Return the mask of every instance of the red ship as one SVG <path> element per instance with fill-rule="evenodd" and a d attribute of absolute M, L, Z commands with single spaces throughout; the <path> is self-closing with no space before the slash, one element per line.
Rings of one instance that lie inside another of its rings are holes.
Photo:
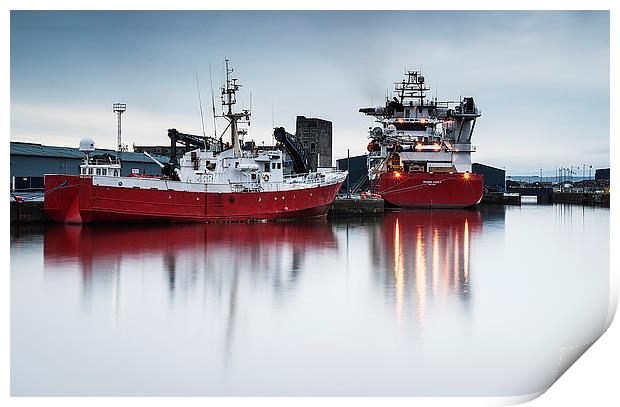
<path fill-rule="evenodd" d="M 213 192 L 184 190 L 184 183 L 161 180 L 124 177 L 105 179 L 95 176 L 45 175 L 45 188 L 46 192 L 44 206 L 47 215 L 56 222 L 67 223 L 113 222 L 122 221 L 158 221 L 193 222 L 271 220 L 325 217 L 342 183 L 341 179 L 326 180 L 308 187 L 295 189 L 247 192 Z"/>
<path fill-rule="evenodd" d="M 405 79 L 395 83 L 395 96 L 383 106 L 360 109 L 360 112 L 376 118 L 377 126 L 369 128 L 368 161 L 368 179 L 371 192 L 382 196 L 386 205 L 399 207 L 462 208 L 476 205 L 483 197 L 483 176 L 471 172 L 471 154 L 476 148 L 470 143 L 476 120 L 481 114 L 472 97 L 466 97 L 458 102 L 440 102 L 427 99 L 425 93 L 430 89 L 419 71 L 407 71 Z"/>
<path fill-rule="evenodd" d="M 173 152 L 169 163 L 163 164 L 149 155 L 162 169 L 162 176 L 157 177 L 136 175 L 121 177 L 121 161 L 112 154 L 94 156 L 94 141 L 84 138 L 80 143 L 80 150 L 85 152 L 84 163 L 80 166 L 80 175 L 46 175 L 44 207 L 50 218 L 59 223 L 78 223 L 132 221 L 208 222 L 217 221 L 255 221 L 325 217 L 347 175 L 345 171 L 311 172 L 307 154 L 297 138 L 280 128 L 275 129 L 274 136 L 292 159 L 295 173 L 285 176 L 283 151 L 275 148 L 259 150 L 252 142 L 242 144 L 247 148 L 242 150 L 240 136 L 246 132 L 238 127 L 241 123 L 249 124 L 250 113 L 247 109 L 237 113 L 232 110 L 240 84 L 229 76 L 233 71 L 226 60 L 226 84 L 221 89 L 224 111 L 220 117 L 227 119 L 232 143 L 224 145 L 221 138 L 203 137 L 180 133 L 175 128 L 168 131 Z M 182 142 L 195 148 L 176 160 L 176 142 Z"/>

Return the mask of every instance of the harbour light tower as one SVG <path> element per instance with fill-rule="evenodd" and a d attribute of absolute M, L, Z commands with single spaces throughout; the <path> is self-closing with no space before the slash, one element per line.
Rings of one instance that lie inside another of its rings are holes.
<path fill-rule="evenodd" d="M 122 151 L 121 129 L 121 117 L 122 113 L 126 111 L 126 104 L 122 103 L 114 103 L 113 106 L 113 112 L 118 114 L 117 115 L 118 119 L 117 118 L 118 124 L 118 142 L 117 151 Z"/>

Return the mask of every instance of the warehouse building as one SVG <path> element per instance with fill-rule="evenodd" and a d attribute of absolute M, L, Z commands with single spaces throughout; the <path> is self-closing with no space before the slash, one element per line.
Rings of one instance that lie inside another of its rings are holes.
<path fill-rule="evenodd" d="M 84 154 L 77 148 L 50 146 L 32 143 L 16 142 L 10 142 L 10 181 L 13 189 L 22 191 L 43 189 L 43 175 L 48 174 L 65 174 L 78 175 Z M 103 153 L 120 154 L 122 166 L 121 175 L 126 177 L 133 172 L 138 172 L 142 174 L 157 175 L 161 174 L 160 167 L 142 153 L 126 152 L 117 152 L 113 150 L 97 149 L 93 154 Z M 161 162 L 167 162 L 169 158 L 156 156 Z"/>
<path fill-rule="evenodd" d="M 494 192 L 506 192 L 506 181 L 505 170 L 478 163 L 472 163 L 472 172 L 483 175 L 484 179 L 484 187 L 488 190 Z"/>
<path fill-rule="evenodd" d="M 353 192 L 363 191 L 368 189 L 368 184 L 367 155 L 360 155 L 347 158 L 337 159 L 337 170 L 348 170 L 349 172 L 348 178 L 344 183 L 342 187 L 342 191 L 346 191 L 347 187 Z"/>
<path fill-rule="evenodd" d="M 602 169 L 596 169 L 595 172 L 595 180 L 610 180 L 610 168 L 606 168 Z"/>

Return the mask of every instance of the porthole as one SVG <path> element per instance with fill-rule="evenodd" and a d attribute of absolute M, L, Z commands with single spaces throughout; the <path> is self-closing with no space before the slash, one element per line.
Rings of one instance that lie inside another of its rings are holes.
<path fill-rule="evenodd" d="M 118 184 L 118 186 L 122 186 L 123 184 L 123 183 L 119 181 Z"/>

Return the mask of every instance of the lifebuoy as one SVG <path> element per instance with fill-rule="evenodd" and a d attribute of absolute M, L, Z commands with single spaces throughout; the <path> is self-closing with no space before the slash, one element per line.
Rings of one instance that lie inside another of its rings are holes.
<path fill-rule="evenodd" d="M 265 182 L 269 181 L 270 177 L 270 175 L 268 174 L 264 174 L 262 178 Z"/>

